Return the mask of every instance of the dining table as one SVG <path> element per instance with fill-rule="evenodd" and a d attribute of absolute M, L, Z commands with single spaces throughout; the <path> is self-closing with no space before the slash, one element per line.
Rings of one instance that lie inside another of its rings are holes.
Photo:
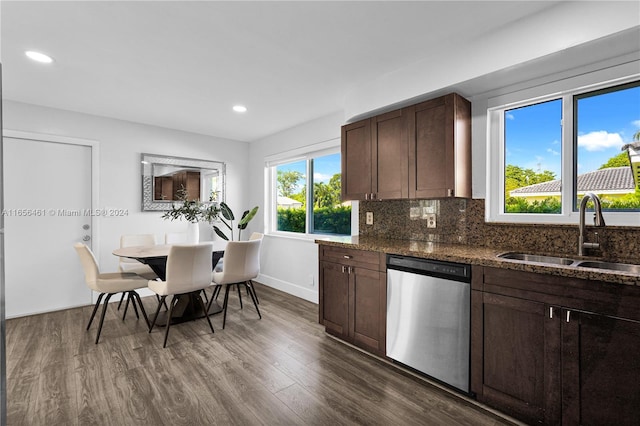
<path fill-rule="evenodd" d="M 173 244 L 163 244 L 161 245 L 137 246 L 123 247 L 113 250 L 112 254 L 119 257 L 124 257 L 134 259 L 149 266 L 156 274 L 160 280 L 166 280 L 166 267 L 168 255 Z M 199 292 L 188 293 L 187 297 L 180 297 L 176 305 L 173 309 L 172 324 L 180 323 L 204 317 L 205 314 L 202 309 L 196 298 L 199 297 Z M 212 272 L 219 260 L 223 257 L 227 242 L 223 240 L 207 241 L 212 244 Z M 207 314 L 212 315 L 222 312 L 222 307 L 214 300 L 209 306 Z M 166 325 L 167 320 L 166 316 L 166 312 L 161 312 L 158 317 L 155 325 L 162 326 Z"/>

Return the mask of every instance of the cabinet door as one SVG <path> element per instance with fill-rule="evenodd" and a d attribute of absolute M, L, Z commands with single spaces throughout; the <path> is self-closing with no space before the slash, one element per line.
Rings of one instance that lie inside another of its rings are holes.
<path fill-rule="evenodd" d="M 320 262 L 320 276 L 322 292 L 321 315 L 322 321 L 325 326 L 326 331 L 344 339 L 348 339 L 349 331 L 349 275 L 346 271 L 346 266 L 340 264 L 328 262 Z"/>
<path fill-rule="evenodd" d="M 373 164 L 372 173 L 372 190 L 374 199 L 399 199 L 408 197 L 408 138 L 405 121 L 401 109 L 372 118 L 371 127 Z"/>
<path fill-rule="evenodd" d="M 354 338 L 354 343 L 373 352 L 384 356 L 386 345 L 386 274 L 377 271 L 359 268 L 351 268 L 350 298 L 353 302 L 352 314 L 350 318 L 350 335 Z"/>
<path fill-rule="evenodd" d="M 640 425 L 640 323 L 601 315 L 572 311 L 563 311 L 562 364 L 563 425 Z M 568 323 L 566 316 L 569 312 Z"/>
<path fill-rule="evenodd" d="M 487 293 L 483 293 L 482 312 L 483 327 L 482 348 L 474 347 L 476 357 L 479 348 L 483 357 L 482 367 L 482 384 L 480 389 L 471 389 L 478 394 L 478 399 L 529 423 L 555 424 L 559 422 L 560 382 L 560 331 L 559 308 L 550 316 L 550 307 L 542 303 Z"/>
<path fill-rule="evenodd" d="M 470 103 L 456 94 L 451 94 L 415 105 L 406 109 L 409 133 L 409 198 L 447 197 L 452 196 L 471 197 L 471 157 L 470 134 Z"/>
<path fill-rule="evenodd" d="M 366 200 L 372 192 L 372 166 L 371 119 L 361 121 L 343 126 L 341 140 L 342 182 L 342 200 Z"/>

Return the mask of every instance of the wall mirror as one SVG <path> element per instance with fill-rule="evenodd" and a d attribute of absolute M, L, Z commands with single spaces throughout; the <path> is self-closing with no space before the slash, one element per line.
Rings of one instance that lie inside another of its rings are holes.
<path fill-rule="evenodd" d="M 179 199 L 179 190 L 184 189 L 189 200 L 199 200 L 207 203 L 212 193 L 215 202 L 225 201 L 225 163 L 221 162 L 159 155 L 143 153 L 141 157 L 142 175 L 142 211 L 166 211 L 171 209 L 171 204 Z"/>

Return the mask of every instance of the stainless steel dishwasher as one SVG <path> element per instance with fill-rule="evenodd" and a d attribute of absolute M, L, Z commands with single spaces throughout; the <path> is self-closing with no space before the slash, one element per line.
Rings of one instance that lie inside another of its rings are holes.
<path fill-rule="evenodd" d="M 469 393 L 470 347 L 470 293 L 471 265 L 427 260 L 403 256 L 387 255 L 387 302 L 386 351 L 388 357 L 466 393 Z"/>

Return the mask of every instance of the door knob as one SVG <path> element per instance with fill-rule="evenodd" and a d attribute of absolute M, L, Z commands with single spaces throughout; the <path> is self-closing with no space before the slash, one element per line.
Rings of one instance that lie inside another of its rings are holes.
<path fill-rule="evenodd" d="M 91 237 L 88 235 L 86 235 L 81 239 L 86 242 L 91 240 Z"/>

